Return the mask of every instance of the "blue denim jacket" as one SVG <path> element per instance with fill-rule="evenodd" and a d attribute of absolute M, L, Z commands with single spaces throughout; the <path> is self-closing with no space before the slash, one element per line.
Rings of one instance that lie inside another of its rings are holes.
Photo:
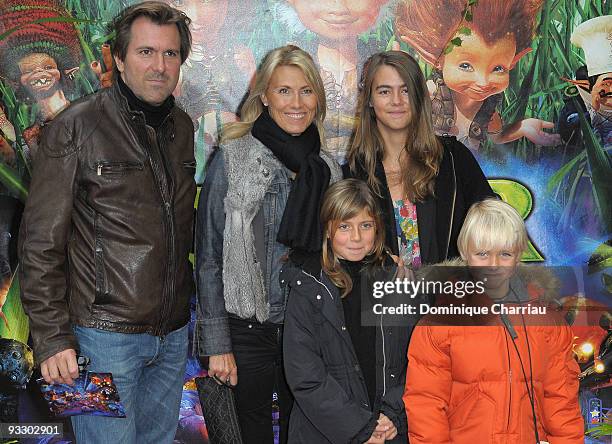
<path fill-rule="evenodd" d="M 209 162 L 204 183 L 199 197 L 195 238 L 196 263 L 195 272 L 198 301 L 195 344 L 199 355 L 207 356 L 228 353 L 232 351 L 228 320 L 228 316 L 237 316 L 226 311 L 223 288 L 223 273 L 233 273 L 233 270 L 223 270 L 223 236 L 225 225 L 224 199 L 227 194 L 228 184 L 223 148 L 219 148 Z M 286 299 L 279 282 L 279 273 L 289 249 L 276 241 L 278 232 L 291 187 L 290 171 L 283 167 L 272 172 L 274 176 L 270 185 L 266 192 L 260 211 L 263 217 L 265 260 L 261 265 L 266 293 L 270 307 L 269 323 L 283 323 Z M 245 141 L 260 143 L 250 136 L 244 136 Z M 261 245 L 261 233 L 256 231 L 254 235 Z M 244 177 L 252 172 L 245 168 Z"/>

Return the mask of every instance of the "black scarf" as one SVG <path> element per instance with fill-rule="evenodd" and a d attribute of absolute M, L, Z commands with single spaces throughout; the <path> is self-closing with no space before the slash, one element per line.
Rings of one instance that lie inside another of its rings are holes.
<path fill-rule="evenodd" d="M 125 84 L 120 75 L 117 77 L 117 81 L 122 94 L 124 95 L 128 102 L 130 109 L 134 111 L 139 111 L 144 113 L 146 124 L 156 129 L 163 123 L 164 119 L 168 116 L 174 105 L 174 98 L 171 94 L 163 103 L 158 106 L 152 105 L 138 98 L 130 88 Z"/>
<path fill-rule="evenodd" d="M 319 155 L 321 141 L 316 125 L 312 124 L 301 134 L 297 136 L 292 136 L 279 127 L 265 109 L 255 122 L 251 131 L 253 136 L 273 152 L 276 158 L 297 175 L 288 198 L 277 237 L 277 241 L 295 249 L 299 249 L 312 252 L 320 251 L 322 243 L 322 231 L 319 217 L 323 196 L 329 184 L 331 173 L 326 163 Z"/>

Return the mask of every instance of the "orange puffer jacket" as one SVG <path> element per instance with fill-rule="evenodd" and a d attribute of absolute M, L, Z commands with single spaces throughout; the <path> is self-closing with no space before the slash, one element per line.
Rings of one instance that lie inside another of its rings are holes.
<path fill-rule="evenodd" d="M 407 413 L 410 443 L 463 444 L 529 444 L 535 442 L 533 412 L 527 389 L 533 380 L 534 399 L 539 439 L 554 444 L 584 443 L 584 428 L 578 401 L 578 378 L 579 368 L 572 354 L 572 333 L 564 321 L 549 305 L 545 322 L 523 322 L 520 316 L 509 316 L 517 336 L 514 340 L 498 316 L 484 326 L 455 326 L 427 325 L 427 316 L 414 330 L 409 347 L 406 386 L 403 398 Z M 531 302 L 532 307 L 542 304 L 540 300 Z"/>

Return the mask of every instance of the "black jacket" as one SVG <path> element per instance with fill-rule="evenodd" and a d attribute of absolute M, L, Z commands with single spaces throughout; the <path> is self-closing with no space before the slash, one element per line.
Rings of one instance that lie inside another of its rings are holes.
<path fill-rule="evenodd" d="M 132 112 L 117 84 L 81 99 L 59 114 L 42 132 L 40 149 L 35 160 L 33 177 L 20 231 L 20 278 L 23 305 L 29 317 L 36 359 L 40 362 L 62 350 L 78 347 L 70 323 L 117 332 L 163 335 L 186 324 L 189 319 L 189 300 L 193 290 L 193 273 L 188 258 L 192 243 L 193 205 L 195 200 L 193 126 L 190 118 L 175 106 L 157 131 L 145 124 L 143 112 Z"/>
<path fill-rule="evenodd" d="M 434 195 L 421 202 L 417 202 L 417 219 L 421 258 L 423 263 L 437 263 L 446 259 L 459 256 L 457 245 L 457 239 L 467 212 L 472 204 L 485 198 L 495 196 L 476 160 L 469 150 L 454 137 L 438 137 L 443 144 L 444 150 L 434 188 Z M 378 203 L 385 225 L 385 237 L 387 245 L 395 255 L 398 255 L 397 233 L 393 203 L 389 192 L 382 160 L 377 158 L 375 174 L 381 185 L 382 196 L 377 196 Z M 350 171 L 346 165 L 344 171 L 345 177 L 352 177 L 366 181 L 368 176 L 362 164 L 357 162 L 356 171 Z"/>
<path fill-rule="evenodd" d="M 349 333 L 344 323 L 344 314 L 339 290 L 322 271 L 318 258 L 311 257 L 300 267 L 290 262 L 282 270 L 281 279 L 289 293 L 284 325 L 283 356 L 287 381 L 296 400 L 290 416 L 289 433 L 289 443 L 331 443 L 335 444 L 362 443 L 368 440 L 374 429 L 380 412 L 384 413 L 396 426 L 398 434 L 392 443 L 407 443 L 407 419 L 402 399 L 406 377 L 408 341 L 412 328 L 383 326 L 381 315 L 376 337 L 376 399 L 373 406 L 369 405 L 367 390 Z M 392 277 L 396 267 L 389 267 L 386 277 Z"/>

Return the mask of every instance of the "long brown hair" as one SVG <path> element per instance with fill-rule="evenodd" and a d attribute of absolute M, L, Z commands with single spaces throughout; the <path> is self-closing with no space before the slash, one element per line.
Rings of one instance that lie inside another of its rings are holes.
<path fill-rule="evenodd" d="M 359 118 L 357 122 L 355 134 L 347 155 L 350 169 L 355 172 L 358 161 L 365 168 L 368 175 L 368 183 L 377 194 L 382 195 L 380 182 L 375 175 L 376 163 L 384 158 L 384 142 L 378 128 L 374 110 L 370 105 L 374 78 L 379 68 L 385 65 L 395 69 L 404 82 L 408 90 L 410 111 L 412 119 L 404 149 L 407 156 L 402 157 L 400 166 L 404 193 L 412 202 L 424 200 L 428 196 L 433 194 L 434 180 L 438 172 L 443 150 L 442 146 L 435 135 L 431 115 L 431 103 L 425 79 L 417 62 L 407 53 L 400 51 L 388 51 L 375 54 L 367 61 L 363 71 L 363 80 L 359 97 L 358 110 Z"/>
<path fill-rule="evenodd" d="M 352 290 L 353 284 L 349 275 L 342 267 L 332 247 L 332 240 L 340 223 L 354 217 L 360 212 L 365 209 L 374 220 L 376 232 L 373 249 L 370 253 L 372 257 L 369 263 L 375 265 L 382 265 L 384 261 L 384 226 L 380 212 L 377 207 L 376 200 L 371 190 L 365 182 L 355 179 L 346 179 L 335 183 L 325 193 L 320 215 L 323 228 L 322 269 L 336 286 L 342 290 L 341 297 L 345 297 Z"/>
<path fill-rule="evenodd" d="M 314 121 L 318 128 L 322 143 L 324 143 L 323 124 L 326 113 L 326 97 L 323 82 L 311 56 L 300 48 L 294 45 L 287 45 L 270 51 L 264 58 L 255 75 L 255 80 L 240 111 L 240 121 L 229 123 L 224 127 L 221 137 L 222 141 L 238 138 L 248 133 L 263 110 L 263 105 L 261 97 L 266 91 L 274 71 L 278 66 L 294 66 L 300 69 L 317 98 L 317 107 Z"/>

